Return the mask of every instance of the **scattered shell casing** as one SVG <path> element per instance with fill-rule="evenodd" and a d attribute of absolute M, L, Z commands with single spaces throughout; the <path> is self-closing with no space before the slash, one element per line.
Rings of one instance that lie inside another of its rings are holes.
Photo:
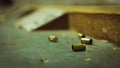
<path fill-rule="evenodd" d="M 48 37 L 49 41 L 53 42 L 57 42 L 58 38 L 56 36 L 52 35 L 51 35 Z"/>
<path fill-rule="evenodd" d="M 77 52 L 78 51 L 85 51 L 86 49 L 86 45 L 84 44 L 73 44 L 72 46 L 72 50 Z"/>
<path fill-rule="evenodd" d="M 42 58 L 40 61 L 43 63 L 47 63 L 49 60 L 45 58 Z"/>
<path fill-rule="evenodd" d="M 80 38 L 78 39 L 85 38 L 85 35 L 80 33 L 78 33 L 78 38 Z"/>
<path fill-rule="evenodd" d="M 88 38 L 81 38 L 81 42 L 82 44 L 86 44 L 91 45 L 93 42 L 93 40 Z"/>

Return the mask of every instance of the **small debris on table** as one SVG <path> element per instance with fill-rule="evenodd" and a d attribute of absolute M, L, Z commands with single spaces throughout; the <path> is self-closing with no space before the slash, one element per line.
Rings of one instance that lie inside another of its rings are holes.
<path fill-rule="evenodd" d="M 119 48 L 114 47 L 113 50 L 117 50 Z"/>
<path fill-rule="evenodd" d="M 90 59 L 92 58 L 86 58 L 85 61 L 87 61 L 87 62 L 92 60 Z"/>
<path fill-rule="evenodd" d="M 58 40 L 58 38 L 56 36 L 52 35 L 51 35 L 48 37 L 49 41 L 53 42 L 57 42 Z"/>
<path fill-rule="evenodd" d="M 45 58 L 42 58 L 41 60 L 42 64 L 43 62 L 44 64 L 49 62 L 49 60 Z"/>
<path fill-rule="evenodd" d="M 110 42 L 107 40 L 99 40 L 105 42 L 106 43 Z"/>
<path fill-rule="evenodd" d="M 81 42 L 82 44 L 86 44 L 91 45 L 93 42 L 93 40 L 88 38 L 81 38 Z"/>
<path fill-rule="evenodd" d="M 73 44 L 72 46 L 72 50 L 76 52 L 81 51 L 85 51 L 86 49 L 86 45 L 84 44 Z"/>

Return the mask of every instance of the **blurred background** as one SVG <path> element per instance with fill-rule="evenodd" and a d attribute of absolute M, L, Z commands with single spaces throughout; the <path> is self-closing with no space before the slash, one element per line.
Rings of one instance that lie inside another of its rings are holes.
<path fill-rule="evenodd" d="M 21 0 L 17 1 L 19 0 L 13 0 L 17 3 L 25 3 L 25 2 L 29 4 L 29 3 L 32 4 L 48 4 L 61 5 L 97 5 L 102 4 L 100 5 L 111 4 L 119 4 L 120 2 L 119 0 L 58 0 L 60 1 L 56 0 Z"/>
<path fill-rule="evenodd" d="M 118 0 L 0 0 L 0 4 L 3 5 L 12 5 L 13 3 L 19 5 L 17 4 L 22 4 L 20 5 L 24 4 L 28 4 L 37 5 L 41 4 L 48 5 L 119 5 L 120 3 L 120 1 Z"/>

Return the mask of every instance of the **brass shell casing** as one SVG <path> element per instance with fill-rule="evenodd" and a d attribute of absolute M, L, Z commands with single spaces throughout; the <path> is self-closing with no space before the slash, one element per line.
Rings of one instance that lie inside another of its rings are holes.
<path fill-rule="evenodd" d="M 72 46 L 72 50 L 75 51 L 85 51 L 86 49 L 86 45 L 84 44 L 73 44 Z"/>
<path fill-rule="evenodd" d="M 81 42 L 82 44 L 86 44 L 91 45 L 93 42 L 93 40 L 88 38 L 81 38 Z"/>
<path fill-rule="evenodd" d="M 58 38 L 56 36 L 52 35 L 51 35 L 48 37 L 49 41 L 53 42 L 57 42 L 58 40 Z"/>

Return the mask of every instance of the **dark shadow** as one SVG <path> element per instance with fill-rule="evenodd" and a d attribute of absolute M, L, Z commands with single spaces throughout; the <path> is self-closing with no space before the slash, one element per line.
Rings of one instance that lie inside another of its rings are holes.
<path fill-rule="evenodd" d="M 68 14 L 66 14 L 56 19 L 45 25 L 37 29 L 36 30 L 36 31 L 41 30 L 68 30 L 69 28 Z"/>
<path fill-rule="evenodd" d="M 12 1 L 14 0 L 0 0 L 0 6 L 9 7 L 7 6 L 12 6 L 14 2 Z"/>
<path fill-rule="evenodd" d="M 19 15 L 18 18 L 22 18 L 36 11 L 38 9 L 34 7 L 31 7 L 31 8 L 24 12 Z"/>

